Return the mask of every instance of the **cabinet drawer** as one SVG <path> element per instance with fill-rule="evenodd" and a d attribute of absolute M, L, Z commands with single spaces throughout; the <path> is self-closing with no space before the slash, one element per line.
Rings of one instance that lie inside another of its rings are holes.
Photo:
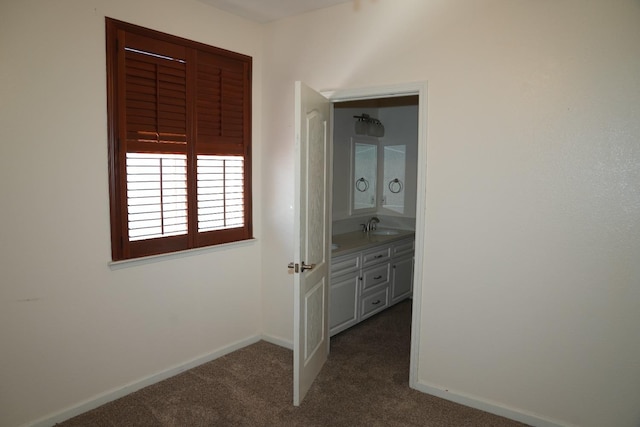
<path fill-rule="evenodd" d="M 395 257 L 413 253 L 414 249 L 414 245 L 415 239 L 411 238 L 412 239 L 403 240 L 398 242 L 393 245 L 392 252 L 392 256 Z"/>
<path fill-rule="evenodd" d="M 363 271 L 362 278 L 362 288 L 363 292 L 382 284 L 389 282 L 390 274 L 390 263 L 386 263 L 381 265 L 369 268 Z"/>
<path fill-rule="evenodd" d="M 362 263 L 363 267 L 365 267 L 389 260 L 391 253 L 391 246 L 382 246 L 363 253 L 362 255 L 363 259 Z"/>
<path fill-rule="evenodd" d="M 345 255 L 332 258 L 331 263 L 331 275 L 333 276 L 351 271 L 354 271 L 359 269 L 361 265 L 361 258 L 360 253 L 354 253 L 356 254 Z"/>
<path fill-rule="evenodd" d="M 389 288 L 388 286 L 366 297 L 363 297 L 361 301 L 361 319 L 368 317 L 382 310 L 388 306 L 389 300 Z"/>

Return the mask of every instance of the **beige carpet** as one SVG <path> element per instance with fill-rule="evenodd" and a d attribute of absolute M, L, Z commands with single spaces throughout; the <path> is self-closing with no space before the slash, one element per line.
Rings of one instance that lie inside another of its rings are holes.
<path fill-rule="evenodd" d="M 408 386 L 411 309 L 411 301 L 406 301 L 332 338 L 330 358 L 300 407 L 292 407 L 292 351 L 264 342 L 260 342 L 146 388 L 62 423 L 64 427 L 79 426 L 522 426 L 522 424 L 412 390 Z"/>

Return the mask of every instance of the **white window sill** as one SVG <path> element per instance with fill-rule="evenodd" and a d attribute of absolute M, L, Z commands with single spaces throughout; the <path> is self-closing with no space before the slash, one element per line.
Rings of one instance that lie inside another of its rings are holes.
<path fill-rule="evenodd" d="M 223 250 L 228 250 L 233 248 L 246 246 L 254 244 L 257 240 L 254 238 L 245 240 L 221 244 L 199 248 L 190 249 L 181 251 L 144 257 L 109 262 L 108 265 L 111 270 L 116 270 L 143 265 L 170 260 L 199 255 L 205 253 L 215 252 Z"/>

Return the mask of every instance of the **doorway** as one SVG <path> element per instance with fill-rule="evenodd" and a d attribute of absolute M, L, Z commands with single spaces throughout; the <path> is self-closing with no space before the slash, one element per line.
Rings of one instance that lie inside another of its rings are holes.
<path fill-rule="evenodd" d="M 415 230 L 415 251 L 414 255 L 411 346 L 409 381 L 410 387 L 415 388 L 418 376 L 417 371 L 419 356 L 419 339 L 423 265 L 426 159 L 426 82 L 388 87 L 339 91 L 323 94 L 332 101 L 334 162 L 333 166 L 334 186 L 334 200 L 340 199 L 334 205 L 332 212 L 333 234 L 356 230 L 362 219 L 352 213 L 353 203 L 344 190 L 350 186 L 340 184 L 351 175 L 351 155 L 345 155 L 345 144 L 345 133 L 355 134 L 346 128 L 354 129 L 355 116 L 366 114 L 380 120 L 385 128 L 385 136 L 377 138 L 383 154 L 387 148 L 390 157 L 402 158 L 406 166 L 404 180 L 387 185 L 386 180 L 391 175 L 385 175 L 383 165 L 378 172 L 382 182 L 378 195 L 380 208 L 368 211 L 368 215 L 374 212 L 376 216 L 380 216 L 386 227 Z M 400 186 L 406 191 L 404 199 L 400 203 L 397 199 L 391 200 L 389 196 L 394 197 Z M 386 186 L 389 191 L 382 191 Z"/>

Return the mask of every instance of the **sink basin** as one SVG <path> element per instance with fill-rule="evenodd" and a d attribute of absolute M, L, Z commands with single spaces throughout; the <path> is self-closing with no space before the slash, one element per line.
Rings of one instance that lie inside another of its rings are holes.
<path fill-rule="evenodd" d="M 371 236 L 372 235 L 374 235 L 387 236 L 400 234 L 398 230 L 386 229 L 382 229 L 378 230 L 374 230 L 370 231 Z"/>
<path fill-rule="evenodd" d="M 331 248 L 331 250 L 335 250 L 339 248 L 340 246 L 338 244 L 332 243 Z"/>

